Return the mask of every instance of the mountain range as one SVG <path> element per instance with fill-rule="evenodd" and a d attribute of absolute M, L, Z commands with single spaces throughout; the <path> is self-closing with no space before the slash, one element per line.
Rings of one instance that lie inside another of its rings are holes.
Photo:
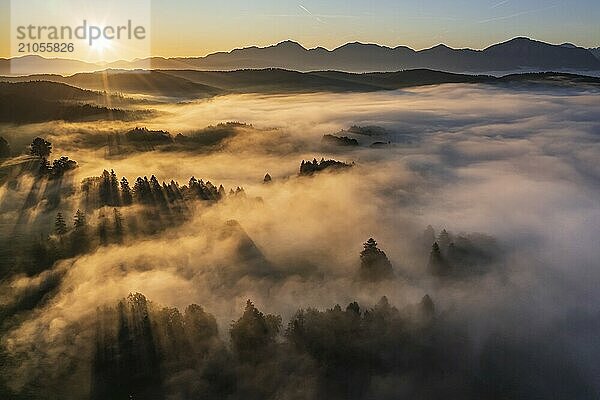
<path fill-rule="evenodd" d="M 204 57 L 185 57 L 167 58 L 157 57 L 101 64 L 88 63 L 76 60 L 48 59 L 37 56 L 28 56 L 11 59 L 0 59 L 0 75 L 10 75 L 10 62 L 16 62 L 22 75 L 35 73 L 70 74 L 108 69 L 146 69 L 150 65 L 151 69 L 174 70 L 199 70 L 203 71 L 276 68 L 299 71 L 315 71 L 332 70 L 348 72 L 385 72 L 424 68 L 448 72 L 505 74 L 509 72 L 571 71 L 584 72 L 590 71 L 597 75 L 600 71 L 600 48 L 586 49 L 568 43 L 557 45 L 520 37 L 479 50 L 451 48 L 442 44 L 428 49 L 417 51 L 405 46 L 388 47 L 375 44 L 349 43 L 332 50 L 321 47 L 307 49 L 294 41 L 285 41 L 269 47 L 249 47 L 211 54 Z"/>

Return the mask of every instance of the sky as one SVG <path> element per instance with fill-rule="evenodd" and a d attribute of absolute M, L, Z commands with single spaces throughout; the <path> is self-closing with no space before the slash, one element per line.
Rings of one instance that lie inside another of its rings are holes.
<path fill-rule="evenodd" d="M 462 0 L 455 1 L 437 0 L 332 0 L 328 1 L 320 0 L 234 0 L 211 2 L 192 0 L 151 0 L 151 53 L 156 56 L 201 56 L 217 51 L 224 51 L 251 45 L 266 46 L 290 39 L 298 42 L 308 48 L 322 46 L 331 49 L 346 43 L 355 41 L 376 43 L 389 46 L 406 45 L 415 49 L 423 49 L 442 43 L 454 47 L 482 48 L 518 36 L 525 36 L 552 43 L 569 42 L 586 47 L 600 47 L 600 2 L 593 0 Z M 0 57 L 8 57 L 10 53 L 10 0 L 0 0 Z M 22 5 L 26 0 L 18 0 Z"/>

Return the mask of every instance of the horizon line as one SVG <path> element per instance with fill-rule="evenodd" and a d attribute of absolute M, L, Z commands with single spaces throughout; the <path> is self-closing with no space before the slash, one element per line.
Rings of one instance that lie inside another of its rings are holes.
<path fill-rule="evenodd" d="M 580 46 L 570 42 L 556 43 L 551 43 L 521 35 L 512 37 L 508 39 L 490 44 L 482 48 L 460 47 L 453 47 L 441 42 L 435 45 L 418 49 L 411 48 L 410 46 L 399 44 L 394 47 L 373 42 L 351 41 L 332 48 L 328 48 L 323 46 L 307 47 L 295 40 L 290 38 L 279 41 L 279 42 L 262 46 L 256 45 L 251 45 L 233 48 L 229 50 L 224 50 L 211 52 L 204 55 L 183 55 L 173 56 L 151 55 L 143 58 L 106 60 L 90 61 L 75 58 L 45 57 L 38 54 L 29 54 L 13 57 L 0 57 L 0 60 L 4 60 L 8 61 L 21 59 L 29 57 L 38 57 L 47 60 L 55 60 L 74 61 L 103 66 L 103 64 L 112 64 L 122 62 L 132 62 L 150 60 L 154 58 L 158 58 L 167 60 L 182 59 L 205 58 L 212 55 L 221 54 L 229 54 L 236 51 L 255 48 L 258 49 L 265 49 L 279 46 L 285 43 L 291 43 L 300 46 L 306 51 L 325 50 L 328 52 L 332 52 L 351 44 L 372 45 L 393 50 L 400 48 L 406 48 L 416 52 L 420 52 L 433 49 L 442 46 L 455 50 L 464 50 L 483 51 L 493 46 L 510 42 L 519 39 L 523 39 L 555 46 L 572 45 L 587 50 L 600 48 L 600 44 L 596 47 L 588 47 Z"/>

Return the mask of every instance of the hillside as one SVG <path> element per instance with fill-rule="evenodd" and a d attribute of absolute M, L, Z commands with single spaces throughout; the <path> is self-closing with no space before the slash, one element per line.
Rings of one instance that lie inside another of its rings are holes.
<path fill-rule="evenodd" d="M 122 110 L 98 106 L 97 102 L 101 94 L 60 83 L 43 81 L 31 81 L 14 83 L 0 82 L 0 123 L 30 123 L 57 120 L 74 121 L 112 119 L 126 119 L 134 117 L 134 113 Z"/>
<path fill-rule="evenodd" d="M 487 75 L 458 74 L 422 69 L 382 73 L 349 73 L 336 71 L 300 72 L 277 69 L 217 71 L 171 70 L 146 72 L 142 71 L 128 72 L 118 71 L 78 74 L 66 77 L 55 75 L 36 75 L 28 77 L 0 78 L 6 82 L 21 82 L 23 86 L 10 86 L 5 83 L 0 87 L 0 91 L 6 95 L 18 92 L 25 96 L 32 94 L 39 98 L 51 97 L 52 92 L 63 100 L 90 100 L 99 94 L 70 87 L 75 86 L 90 90 L 104 90 L 128 94 L 143 94 L 167 97 L 191 99 L 205 98 L 228 93 L 287 93 L 342 92 L 368 92 L 399 89 L 411 87 L 452 83 L 518 84 L 533 83 L 540 85 L 571 85 L 575 87 L 600 85 L 600 78 L 564 73 L 541 73 L 513 74 L 498 78 Z M 31 88 L 23 84 L 28 81 Z"/>

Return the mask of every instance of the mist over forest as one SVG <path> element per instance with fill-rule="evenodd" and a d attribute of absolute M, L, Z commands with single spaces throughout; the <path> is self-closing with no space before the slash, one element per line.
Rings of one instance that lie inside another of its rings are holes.
<path fill-rule="evenodd" d="M 0 393 L 2 399 L 426 399 L 594 399 L 600 397 L 600 292 L 600 248 L 600 109 L 598 85 L 494 85 L 482 83 L 453 83 L 376 91 L 231 92 L 191 97 L 175 93 L 110 93 L 68 88 L 47 82 L 43 88 L 21 83 L 2 83 L 0 99 L 15 108 L 0 114 Z M 19 113 L 31 91 L 37 92 L 30 114 Z"/>

